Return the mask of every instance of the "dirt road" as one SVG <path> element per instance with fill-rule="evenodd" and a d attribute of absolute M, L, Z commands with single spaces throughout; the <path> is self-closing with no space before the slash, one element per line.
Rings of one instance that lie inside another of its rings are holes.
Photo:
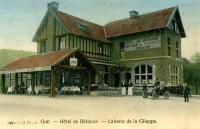
<path fill-rule="evenodd" d="M 0 129 L 20 129 L 24 128 L 29 129 L 63 129 L 67 128 L 72 129 L 96 129 L 100 128 L 103 129 L 107 128 L 120 129 L 130 129 L 134 128 L 141 129 L 187 129 L 200 129 L 200 96 L 195 96 L 191 98 L 189 103 L 183 102 L 183 98 L 179 97 L 172 97 L 167 100 L 161 98 L 157 100 L 149 99 L 144 99 L 140 96 L 105 97 L 71 96 L 59 96 L 55 98 L 50 98 L 47 96 L 29 96 L 7 95 L 0 95 Z"/>

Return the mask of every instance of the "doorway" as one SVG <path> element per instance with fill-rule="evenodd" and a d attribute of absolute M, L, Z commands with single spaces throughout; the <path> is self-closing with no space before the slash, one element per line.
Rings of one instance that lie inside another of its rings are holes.
<path fill-rule="evenodd" d="M 125 73 L 125 82 L 129 82 L 127 81 L 131 80 L 131 73 Z"/>
<path fill-rule="evenodd" d="M 120 77 L 119 73 L 115 73 L 114 76 L 114 87 L 119 87 Z"/>

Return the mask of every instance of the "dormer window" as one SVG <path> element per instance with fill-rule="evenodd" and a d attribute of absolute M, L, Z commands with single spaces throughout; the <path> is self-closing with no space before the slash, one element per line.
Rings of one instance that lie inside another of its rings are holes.
<path fill-rule="evenodd" d="M 89 25 L 83 23 L 77 22 L 77 25 L 80 30 L 84 31 L 89 32 L 89 29 L 90 31 Z"/>

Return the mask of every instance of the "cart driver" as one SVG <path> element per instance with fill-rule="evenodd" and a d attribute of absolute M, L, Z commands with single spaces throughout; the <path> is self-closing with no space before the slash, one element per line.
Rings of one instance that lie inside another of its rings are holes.
<path fill-rule="evenodd" d="M 161 81 L 160 84 L 159 90 L 163 90 L 165 85 L 166 85 L 165 82 L 166 81 Z"/>
<path fill-rule="evenodd" d="M 154 85 L 154 86 L 157 90 L 158 86 L 159 88 L 160 82 L 157 78 Z"/>

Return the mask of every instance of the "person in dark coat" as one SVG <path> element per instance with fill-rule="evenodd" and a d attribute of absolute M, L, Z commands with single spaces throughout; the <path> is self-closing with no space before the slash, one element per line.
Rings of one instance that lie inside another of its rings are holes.
<path fill-rule="evenodd" d="M 186 83 L 184 85 L 184 102 L 189 102 L 189 94 L 190 90 Z"/>
<path fill-rule="evenodd" d="M 126 95 L 128 95 L 128 85 L 129 87 L 127 80 L 125 83 L 126 91 Z"/>
<path fill-rule="evenodd" d="M 161 81 L 160 82 L 157 78 L 154 85 L 154 87 L 156 91 L 157 93 L 160 87 Z"/>

